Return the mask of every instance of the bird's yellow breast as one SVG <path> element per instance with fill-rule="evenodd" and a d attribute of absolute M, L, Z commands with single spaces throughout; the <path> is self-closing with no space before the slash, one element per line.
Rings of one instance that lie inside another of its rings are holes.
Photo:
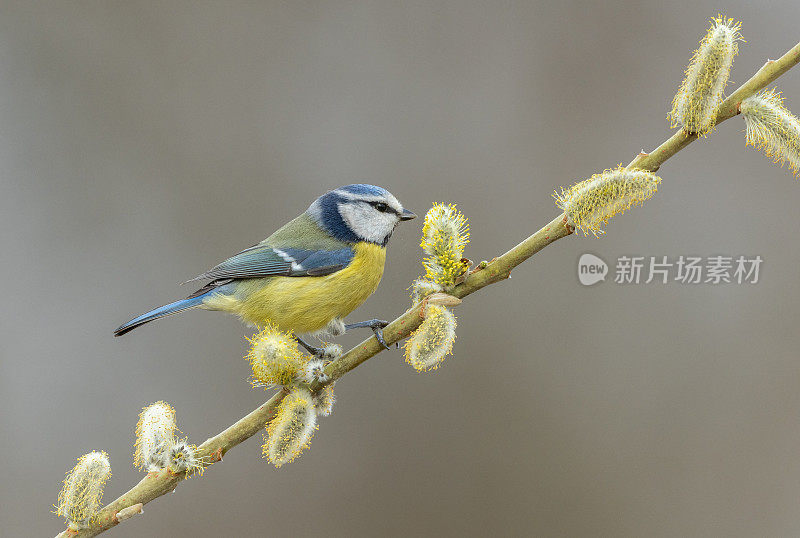
<path fill-rule="evenodd" d="M 261 326 L 269 320 L 285 331 L 290 330 L 299 334 L 315 332 L 325 328 L 334 318 L 344 318 L 369 297 L 377 288 L 383 275 L 386 252 L 384 247 L 370 243 L 357 243 L 353 248 L 355 254 L 349 266 L 329 275 L 314 277 L 274 277 L 242 280 L 232 295 L 217 294 L 204 302 L 206 308 L 237 313 L 244 321 Z"/>

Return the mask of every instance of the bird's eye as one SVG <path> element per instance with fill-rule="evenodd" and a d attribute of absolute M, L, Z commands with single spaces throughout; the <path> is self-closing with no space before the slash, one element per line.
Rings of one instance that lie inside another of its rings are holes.
<path fill-rule="evenodd" d="M 382 202 L 379 202 L 374 204 L 375 209 L 381 212 L 386 212 L 390 209 L 389 208 L 387 204 Z"/>

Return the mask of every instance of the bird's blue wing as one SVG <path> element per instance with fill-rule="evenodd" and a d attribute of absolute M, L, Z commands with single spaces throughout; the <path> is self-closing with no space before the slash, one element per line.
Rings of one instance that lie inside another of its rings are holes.
<path fill-rule="evenodd" d="M 353 260 L 354 252 L 349 248 L 334 250 L 312 250 L 288 248 L 280 248 L 261 245 L 257 245 L 247 249 L 223 262 L 212 269 L 192 279 L 193 280 L 208 279 L 212 280 L 257 278 L 271 276 L 321 276 L 333 273 L 347 266 Z"/>

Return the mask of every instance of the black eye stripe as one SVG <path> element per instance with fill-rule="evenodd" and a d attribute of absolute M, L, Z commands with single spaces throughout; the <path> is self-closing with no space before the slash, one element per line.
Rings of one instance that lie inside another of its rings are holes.
<path fill-rule="evenodd" d="M 399 213 L 384 202 L 378 201 L 370 201 L 366 203 L 368 203 L 379 211 L 384 212 L 389 212 L 394 214 L 399 215 Z"/>

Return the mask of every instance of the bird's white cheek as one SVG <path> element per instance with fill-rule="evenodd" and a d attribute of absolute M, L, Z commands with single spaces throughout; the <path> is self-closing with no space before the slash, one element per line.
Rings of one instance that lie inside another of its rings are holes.
<path fill-rule="evenodd" d="M 377 243 L 381 243 L 394 228 L 396 219 L 394 215 L 387 213 L 381 213 L 374 210 L 370 207 L 366 207 L 348 204 L 343 204 L 339 206 L 340 214 L 350 229 L 363 240 Z"/>

